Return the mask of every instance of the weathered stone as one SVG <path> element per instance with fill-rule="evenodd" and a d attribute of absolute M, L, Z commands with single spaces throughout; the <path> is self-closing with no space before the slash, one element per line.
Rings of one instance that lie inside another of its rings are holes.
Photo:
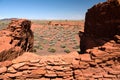
<path fill-rule="evenodd" d="M 38 69 L 40 68 L 33 70 L 32 69 L 31 73 L 36 75 L 40 74 L 38 75 L 43 75 L 47 72 L 43 69 Z"/>
<path fill-rule="evenodd" d="M 89 64 L 85 62 L 82 62 L 81 60 L 79 67 L 79 68 L 84 69 L 89 67 Z"/>
<path fill-rule="evenodd" d="M 6 73 L 5 75 L 9 77 L 13 77 L 22 76 L 22 72 L 18 72 L 16 73 Z"/>
<path fill-rule="evenodd" d="M 9 67 L 8 70 L 8 72 L 12 73 L 16 73 L 17 72 L 13 67 Z"/>
<path fill-rule="evenodd" d="M 63 71 L 64 69 L 64 67 L 60 66 L 54 66 L 53 69 L 57 71 Z"/>
<path fill-rule="evenodd" d="M 32 80 L 34 79 L 37 80 L 35 79 L 39 80 L 40 80 L 40 79 L 42 75 L 40 75 L 34 74 L 36 75 L 32 74 L 28 74 L 26 75 L 22 75 L 22 77 L 26 77 L 23 79 L 28 80 Z"/>
<path fill-rule="evenodd" d="M 37 63 L 41 60 L 40 59 L 36 59 L 34 60 L 30 60 L 31 63 Z"/>
<path fill-rule="evenodd" d="M 61 71 L 57 71 L 54 73 L 56 73 L 58 77 L 63 77 L 65 73 L 66 72 Z"/>
<path fill-rule="evenodd" d="M 8 76 L 4 75 L 0 75 L 0 79 L 3 80 L 10 80 L 10 78 Z"/>
<path fill-rule="evenodd" d="M 25 65 L 27 63 L 22 62 L 24 63 L 19 63 L 11 65 L 13 66 L 13 68 L 17 69 Z"/>
<path fill-rule="evenodd" d="M 23 69 L 22 74 L 25 75 L 31 74 L 31 71 L 29 70 L 24 70 Z"/>
<path fill-rule="evenodd" d="M 31 70 L 35 70 L 39 68 L 37 67 L 30 67 L 27 69 Z"/>
<path fill-rule="evenodd" d="M 80 70 L 74 70 L 75 77 L 77 75 L 83 75 L 82 71 Z"/>
<path fill-rule="evenodd" d="M 49 78 L 45 78 L 43 77 L 38 80 L 51 80 Z"/>
<path fill-rule="evenodd" d="M 86 13 L 85 22 L 85 26 L 83 35 L 81 37 L 80 48 L 81 46 L 81 52 L 85 52 L 88 49 L 92 49 L 93 47 L 100 46 L 104 44 L 110 40 L 114 38 L 115 35 L 120 35 L 120 26 L 119 28 L 120 21 L 120 17 L 118 17 L 120 13 L 120 7 L 119 0 L 112 0 L 108 1 L 94 5 L 92 8 L 88 9 L 88 12 Z"/>
<path fill-rule="evenodd" d="M 107 52 L 99 50 L 95 49 L 97 50 L 92 50 L 91 53 L 93 56 L 98 57 L 103 57 L 108 54 Z"/>
<path fill-rule="evenodd" d="M 114 75 L 104 74 L 104 77 L 107 78 L 115 78 L 117 76 Z"/>
<path fill-rule="evenodd" d="M 95 59 L 95 63 L 101 63 L 104 62 L 100 59 Z"/>
<path fill-rule="evenodd" d="M 50 78 L 57 77 L 57 74 L 53 73 L 46 73 L 45 76 L 46 77 Z"/>
<path fill-rule="evenodd" d="M 91 60 L 91 55 L 89 54 L 83 54 L 81 55 L 80 56 L 81 60 L 84 61 L 91 61 L 92 59 Z"/>
<path fill-rule="evenodd" d="M 80 66 L 79 62 L 81 61 L 77 60 L 74 59 L 72 62 L 73 67 L 75 68 L 79 68 L 79 64 Z"/>
<path fill-rule="evenodd" d="M 24 70 L 28 70 L 29 68 L 29 66 L 27 65 L 23 66 L 22 66 L 19 68 L 17 69 L 23 71 Z"/>
<path fill-rule="evenodd" d="M 112 70 L 108 71 L 109 73 L 110 74 L 115 75 L 120 74 L 120 71 Z"/>
<path fill-rule="evenodd" d="M 120 49 L 118 47 L 108 46 L 102 46 L 102 48 L 106 49 L 104 51 L 109 53 L 116 52 L 120 51 Z"/>
<path fill-rule="evenodd" d="M 89 62 L 90 67 L 96 67 L 97 65 L 97 63 L 95 62 Z"/>
<path fill-rule="evenodd" d="M 46 66 L 46 69 L 49 70 L 53 70 L 53 67 L 51 66 Z"/>
<path fill-rule="evenodd" d="M 93 75 L 93 78 L 98 78 L 98 79 L 103 77 L 104 76 L 100 74 L 98 75 Z"/>
<path fill-rule="evenodd" d="M 0 74 L 3 73 L 7 71 L 7 68 L 5 67 L 0 67 Z"/>
<path fill-rule="evenodd" d="M 12 65 L 12 61 L 3 61 L 5 62 L 0 62 L 0 66 L 4 66 L 7 67 L 11 65 Z"/>
<path fill-rule="evenodd" d="M 38 60 L 40 56 L 37 55 L 29 52 L 25 52 L 24 54 L 20 56 L 13 60 L 12 59 L 12 63 L 15 63 L 26 62 L 37 59 Z"/>

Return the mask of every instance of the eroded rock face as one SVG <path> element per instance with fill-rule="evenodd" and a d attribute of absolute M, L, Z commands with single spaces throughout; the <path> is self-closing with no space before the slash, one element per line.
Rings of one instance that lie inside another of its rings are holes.
<path fill-rule="evenodd" d="M 33 40 L 34 42 L 33 35 L 33 34 L 30 28 L 31 26 L 31 21 L 23 19 L 18 19 L 20 20 L 12 20 L 10 24 L 8 25 L 7 29 L 1 30 L 0 33 L 0 61 L 10 60 L 15 58 L 23 53 L 23 52 L 27 51 L 31 51 L 33 46 Z"/>
<path fill-rule="evenodd" d="M 120 0 L 109 0 L 106 2 L 100 3 L 96 5 L 94 5 L 91 9 L 90 8 L 86 14 L 85 23 L 85 27 L 83 36 L 81 38 L 81 51 L 84 53 L 86 49 L 93 48 L 93 47 L 102 45 L 112 39 L 114 39 L 115 34 L 116 35 L 120 35 L 120 15 L 119 17 L 120 13 Z M 119 42 L 118 39 L 117 41 Z"/>

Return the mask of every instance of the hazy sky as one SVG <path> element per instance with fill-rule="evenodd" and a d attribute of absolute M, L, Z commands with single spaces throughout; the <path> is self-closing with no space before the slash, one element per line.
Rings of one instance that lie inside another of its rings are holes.
<path fill-rule="evenodd" d="M 73 19 L 75 20 L 80 19 L 84 19 L 85 14 L 87 10 L 88 9 L 93 6 L 93 5 L 97 3 L 107 1 L 105 0 L 0 0 L 0 19 L 5 18 L 20 18 L 37 19 Z"/>

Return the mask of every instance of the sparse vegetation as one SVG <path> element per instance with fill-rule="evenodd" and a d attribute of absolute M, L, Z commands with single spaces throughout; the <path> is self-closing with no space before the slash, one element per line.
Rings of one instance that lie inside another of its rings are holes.
<path fill-rule="evenodd" d="M 45 53 L 53 52 L 51 53 L 69 53 L 75 50 L 77 50 L 75 51 L 79 50 L 79 40 L 75 38 L 77 37 L 74 36 L 78 35 L 79 30 L 83 29 L 82 28 L 81 26 L 76 26 L 78 25 L 73 26 L 69 26 L 69 23 L 67 26 L 61 25 L 55 25 L 51 26 L 52 21 L 42 20 L 33 20 L 31 21 L 37 25 L 37 26 L 41 26 L 39 27 L 38 27 L 33 30 L 34 34 L 34 45 L 33 52 L 37 53 L 37 54 L 46 52 Z M 0 30 L 6 28 L 10 22 L 12 20 L 0 20 Z M 65 21 L 58 20 L 64 23 Z M 66 21 L 69 22 L 69 20 Z"/>
<path fill-rule="evenodd" d="M 66 48 L 66 45 L 64 44 L 59 45 L 62 47 L 60 48 Z"/>
<path fill-rule="evenodd" d="M 56 51 L 57 50 L 53 47 L 49 47 L 51 48 L 48 48 L 48 52 L 55 53 Z"/>
<path fill-rule="evenodd" d="M 77 45 L 72 48 L 74 49 L 79 49 L 80 47 L 81 46 Z"/>
<path fill-rule="evenodd" d="M 48 23 L 47 21 L 43 22 L 38 22 L 40 21 L 35 22 L 35 21 L 33 22 L 39 25 L 41 25 L 44 27 L 36 28 L 34 30 L 34 41 L 35 39 L 34 49 L 37 45 L 39 47 L 35 49 L 37 49 L 36 52 L 37 53 L 39 54 L 42 49 L 42 54 L 45 50 L 46 53 L 52 52 L 53 53 L 62 53 L 66 52 L 64 53 L 69 53 L 73 51 L 77 51 L 79 48 L 79 41 L 76 37 L 76 34 L 78 37 L 78 33 L 81 28 L 82 30 L 81 26 L 76 26 L 78 25 L 72 26 L 65 26 L 55 25 L 53 26 L 47 25 Z"/>
<path fill-rule="evenodd" d="M 36 48 L 35 48 L 31 51 L 33 52 L 37 52 Z"/>
<path fill-rule="evenodd" d="M 10 22 L 10 20 L 0 20 L 0 30 L 5 29 L 8 25 Z"/>
<path fill-rule="evenodd" d="M 70 49 L 66 48 L 65 47 L 64 52 L 69 53 L 71 52 Z"/>

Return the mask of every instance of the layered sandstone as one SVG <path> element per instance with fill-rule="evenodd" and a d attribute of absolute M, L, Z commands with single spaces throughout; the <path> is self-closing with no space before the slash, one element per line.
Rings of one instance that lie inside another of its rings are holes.
<path fill-rule="evenodd" d="M 12 20 L 10 24 L 8 25 L 7 29 L 1 30 L 0 33 L 0 61 L 10 60 L 15 58 L 20 55 L 24 52 L 27 51 L 31 51 L 33 46 L 33 40 L 34 42 L 33 38 L 33 34 L 30 28 L 31 26 L 31 21 L 22 19 L 18 19 L 20 20 Z"/>
<path fill-rule="evenodd" d="M 119 17 L 120 11 L 120 3 L 119 5 L 120 0 L 109 0 L 106 2 L 100 3 L 96 5 L 95 5 L 91 8 L 90 8 L 86 14 L 85 23 L 85 27 L 83 36 L 81 38 L 81 51 L 84 52 L 85 52 L 86 49 L 93 48 L 93 47 L 102 45 L 108 41 L 112 39 L 114 39 L 115 35 L 118 35 L 117 39 L 115 38 L 117 42 L 119 42 L 120 28 L 120 15 Z"/>

